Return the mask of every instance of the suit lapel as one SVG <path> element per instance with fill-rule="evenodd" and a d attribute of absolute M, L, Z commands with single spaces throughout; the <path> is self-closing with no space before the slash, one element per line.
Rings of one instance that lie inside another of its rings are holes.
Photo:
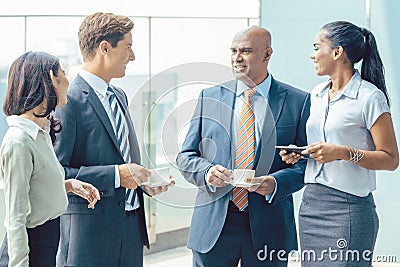
<path fill-rule="evenodd" d="M 87 83 L 83 78 L 78 75 L 77 74 L 76 81 L 77 85 L 81 88 L 82 91 L 84 96 L 93 109 L 109 135 L 118 151 L 119 151 L 119 146 L 117 142 L 116 138 L 112 125 L 106 112 L 102 104 L 97 96 L 91 87 Z"/>
<path fill-rule="evenodd" d="M 272 113 L 275 122 L 274 126 L 275 128 L 282 110 L 285 99 L 287 94 L 286 89 L 282 88 L 272 77 L 270 92 L 269 90 L 269 96 L 268 103 Z"/>
<path fill-rule="evenodd" d="M 220 104 L 219 117 L 217 121 L 221 122 L 223 127 L 229 132 L 230 140 L 226 140 L 228 143 L 226 147 L 228 146 L 230 148 L 227 154 L 227 160 L 231 166 L 229 166 L 232 170 L 234 167 L 234 161 L 235 163 L 234 155 L 232 155 L 232 152 L 235 151 L 235 142 L 234 138 L 236 138 L 236 133 L 232 132 L 234 131 L 233 126 L 234 108 L 236 96 L 237 85 L 237 81 L 233 80 L 228 82 L 221 85 L 220 90 Z"/>
<path fill-rule="evenodd" d="M 276 126 L 278 122 L 286 97 L 287 93 L 285 88 L 282 88 L 272 77 L 271 85 L 268 97 L 268 106 L 264 120 L 261 138 L 261 147 L 259 146 L 257 150 L 255 166 L 257 165 L 256 174 L 263 174 L 268 173 L 273 161 L 275 151 L 276 135 Z M 263 163 L 258 166 L 258 162 Z"/>

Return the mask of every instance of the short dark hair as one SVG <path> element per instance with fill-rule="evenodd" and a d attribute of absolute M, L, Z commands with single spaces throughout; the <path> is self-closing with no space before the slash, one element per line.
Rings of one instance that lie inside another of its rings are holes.
<path fill-rule="evenodd" d="M 125 16 L 115 15 L 111 13 L 104 13 L 98 12 L 93 14 L 86 17 L 82 23 L 79 29 L 78 36 L 80 49 L 84 60 L 85 61 L 93 59 L 95 55 L 95 50 L 99 45 L 101 41 L 105 40 L 109 42 L 112 47 L 116 47 L 119 41 L 123 39 L 125 34 L 129 33 L 133 29 L 134 25 L 131 19 Z"/>
<path fill-rule="evenodd" d="M 373 84 L 384 93 L 388 103 L 390 103 L 388 93 L 386 88 L 383 63 L 380 57 L 374 35 L 367 29 L 359 27 L 347 21 L 336 21 L 326 24 L 320 29 L 324 39 L 328 40 L 333 48 L 340 46 L 342 46 L 349 60 L 353 65 L 362 60 L 361 75 L 363 79 Z"/>
<path fill-rule="evenodd" d="M 60 122 L 51 116 L 51 112 L 55 110 L 58 102 L 58 97 L 50 76 L 50 69 L 56 77 L 60 68 L 60 63 L 58 58 L 47 53 L 43 52 L 26 52 L 15 60 L 10 67 L 8 78 L 8 86 L 6 95 L 3 106 L 3 111 L 7 116 L 14 115 L 20 115 L 42 104 L 45 99 L 46 101 L 46 108 L 42 114 L 33 114 L 38 117 L 48 117 L 51 122 L 52 130 L 51 134 L 55 132 L 59 132 L 61 128 Z"/>

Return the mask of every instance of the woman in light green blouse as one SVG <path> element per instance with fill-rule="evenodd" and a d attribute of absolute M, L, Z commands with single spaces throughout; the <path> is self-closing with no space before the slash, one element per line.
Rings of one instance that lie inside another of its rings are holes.
<path fill-rule="evenodd" d="M 43 267 L 54 267 L 59 238 L 59 216 L 66 210 L 68 203 L 66 193 L 72 192 L 89 201 L 88 208 L 92 208 L 100 198 L 98 190 L 90 184 L 74 179 L 64 180 L 64 171 L 57 159 L 52 146 L 55 141 L 55 133 L 61 131 L 61 123 L 50 114 L 56 108 L 67 103 L 67 90 L 69 83 L 57 57 L 41 52 L 27 52 L 15 60 L 10 69 L 8 80 L 8 89 L 3 108 L 9 128 L 3 140 L 0 150 L 0 169 L 4 182 L 5 204 L 6 209 L 5 224 L 7 232 L 1 251 L 0 266 Z"/>

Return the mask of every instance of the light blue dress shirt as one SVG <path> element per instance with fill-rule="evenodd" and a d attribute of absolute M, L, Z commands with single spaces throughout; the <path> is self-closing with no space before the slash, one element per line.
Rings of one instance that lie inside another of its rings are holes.
<path fill-rule="evenodd" d="M 265 117 L 266 113 L 269 108 L 268 103 L 268 96 L 271 85 L 272 80 L 271 75 L 268 74 L 267 78 L 262 82 L 254 88 L 256 92 L 252 97 L 253 106 L 255 118 L 255 151 L 259 150 L 258 149 L 258 144 L 260 144 L 262 135 L 261 134 L 264 124 Z M 238 81 L 236 94 L 236 98 L 234 110 L 235 115 L 234 118 L 234 132 L 237 133 L 239 128 L 240 120 L 240 115 L 245 98 L 244 91 L 248 90 L 249 88 L 243 81 Z M 266 200 L 271 203 L 276 192 L 277 188 L 277 184 L 276 185 L 273 194 L 265 196 Z M 237 138 L 233 138 L 235 145 Z"/>
<path fill-rule="evenodd" d="M 109 118 L 115 133 L 116 131 L 115 121 L 109 102 L 108 98 L 107 93 L 108 84 L 104 80 L 97 76 L 87 71 L 82 69 L 79 74 L 93 89 L 103 106 Z M 137 194 L 133 206 L 127 202 L 125 202 L 125 210 L 132 210 L 137 209 L 140 205 L 139 200 Z M 118 165 L 115 165 L 115 188 L 120 188 L 120 177 L 119 172 Z M 125 124 L 126 129 L 128 128 L 124 119 L 123 121 Z"/>
<path fill-rule="evenodd" d="M 255 118 L 255 151 L 257 151 L 258 146 L 261 142 L 261 134 L 264 123 L 266 113 L 269 108 L 268 103 L 268 96 L 271 85 L 272 80 L 271 75 L 268 74 L 267 78 L 256 87 L 254 88 L 256 93 L 252 98 L 254 112 Z M 235 103 L 234 110 L 233 131 L 235 134 L 235 138 L 233 138 L 236 148 L 236 139 L 239 123 L 240 125 L 240 115 L 243 104 L 245 99 L 244 92 L 250 88 L 247 85 L 241 81 L 237 81 L 237 87 Z M 276 185 L 273 194 L 265 196 L 266 200 L 271 203 L 276 193 L 277 189 L 277 184 Z M 209 189 L 213 192 L 217 189 L 213 186 L 209 185 Z"/>
<path fill-rule="evenodd" d="M 268 75 L 268 77 L 254 89 L 256 90 L 256 94 L 252 96 L 253 107 L 254 111 L 255 119 L 255 151 L 257 151 L 258 144 L 260 143 L 261 133 L 263 127 L 264 121 L 265 116 L 268 109 L 268 94 L 270 89 L 271 83 L 271 75 Z M 247 85 L 241 81 L 238 81 L 237 85 L 236 98 L 234 110 L 234 132 L 237 133 L 240 122 L 240 115 L 243 105 L 245 99 L 244 92 L 250 88 Z M 232 138 L 235 142 L 236 145 L 236 138 Z"/>
<path fill-rule="evenodd" d="M 311 103 L 310 116 L 306 124 L 308 144 L 319 142 L 325 142 L 352 147 L 363 150 L 374 151 L 375 147 L 370 131 L 375 122 L 383 113 L 390 112 L 385 96 L 376 86 L 362 79 L 358 71 L 355 71 L 354 75 L 347 85 L 328 104 L 328 91 L 331 85 L 331 81 L 319 84 L 315 87 L 311 93 Z M 328 163 L 319 163 L 311 158 L 308 162 L 305 174 L 305 183 L 319 183 L 363 198 L 376 189 L 376 172 L 362 167 L 355 163 L 343 160 L 338 160 Z"/>

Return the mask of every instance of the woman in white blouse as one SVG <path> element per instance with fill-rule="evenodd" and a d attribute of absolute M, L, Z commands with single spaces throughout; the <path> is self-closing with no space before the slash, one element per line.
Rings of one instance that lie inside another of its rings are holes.
<path fill-rule="evenodd" d="M 312 256 L 302 255 L 302 266 L 371 266 L 373 252 L 379 224 L 372 193 L 376 188 L 376 170 L 395 170 L 399 163 L 399 155 L 389 107 L 389 99 L 385 84 L 383 65 L 378 52 L 374 35 L 368 30 L 344 21 L 337 21 L 324 25 L 316 36 L 314 44 L 314 52 L 311 56 L 317 75 L 331 77 L 328 81 L 317 85 L 311 93 L 311 103 L 310 116 L 307 123 L 307 137 L 309 146 L 302 154 L 279 152 L 283 160 L 292 164 L 308 154 L 309 156 L 305 177 L 306 188 L 304 192 L 299 214 L 300 238 L 301 250 L 310 252 Z M 362 60 L 361 74 L 354 68 L 354 64 Z"/>
<path fill-rule="evenodd" d="M 9 128 L 3 139 L 0 151 L 0 160 L 1 174 L 4 180 L 4 186 L 6 214 L 4 223 L 7 233 L 2 248 L 0 266 L 26 266 L 54 267 L 59 238 L 59 216 L 66 210 L 68 203 L 66 193 L 71 192 L 81 196 L 89 202 L 88 207 L 92 209 L 100 198 L 98 190 L 90 184 L 73 179 L 64 180 L 64 172 L 56 157 L 52 145 L 55 140 L 55 134 L 61 130 L 61 123 L 50 115 L 55 108 L 66 104 L 68 83 L 65 73 L 56 57 L 42 52 L 27 52 L 15 60 L 10 69 L 8 80 L 8 88 L 3 108 Z"/>

